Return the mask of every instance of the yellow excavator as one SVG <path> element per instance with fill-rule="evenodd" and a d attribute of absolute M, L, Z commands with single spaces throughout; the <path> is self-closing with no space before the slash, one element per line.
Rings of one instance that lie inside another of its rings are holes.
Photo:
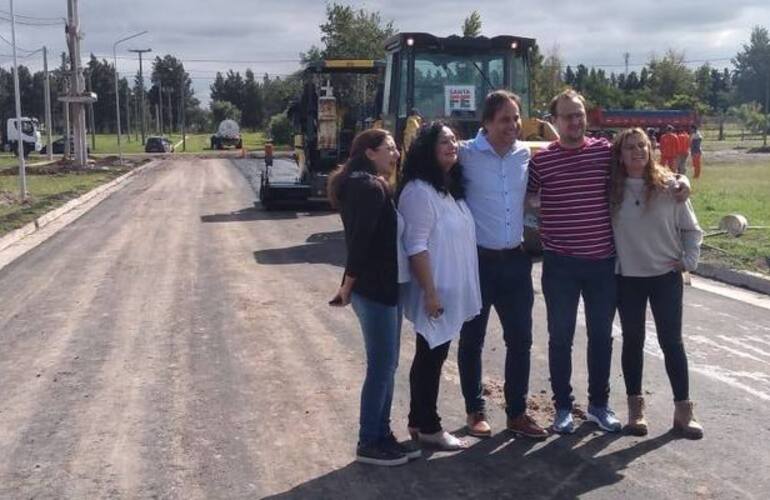
<path fill-rule="evenodd" d="M 287 113 L 293 127 L 294 158 L 299 169 L 299 175 L 293 181 L 277 180 L 271 176 L 271 166 L 267 165 L 262 175 L 260 187 L 260 200 L 264 208 L 270 209 L 284 202 L 326 201 L 326 185 L 330 172 L 346 160 L 353 139 L 360 130 L 372 127 L 379 112 L 379 99 L 385 66 L 384 62 L 374 60 L 342 59 L 318 61 L 308 64 L 303 73 L 303 86 L 301 94 L 289 107 Z M 334 88 L 338 82 L 340 88 Z"/>

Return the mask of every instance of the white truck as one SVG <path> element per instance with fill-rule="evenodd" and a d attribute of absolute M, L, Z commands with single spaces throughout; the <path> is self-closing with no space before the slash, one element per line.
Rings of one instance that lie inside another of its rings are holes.
<path fill-rule="evenodd" d="M 237 148 L 238 149 L 242 148 L 242 140 L 238 123 L 230 119 L 224 119 L 219 125 L 216 133 L 212 135 L 210 141 L 212 150 L 216 149 L 219 150 L 223 149 L 228 146 Z"/>
<path fill-rule="evenodd" d="M 21 117 L 21 135 L 18 130 L 16 118 L 8 118 L 3 146 L 4 151 L 11 151 L 15 154 L 18 154 L 18 144 L 20 134 L 23 146 L 23 151 L 25 158 L 30 152 L 34 151 L 39 152 L 42 147 L 40 128 L 40 124 L 36 118 Z"/>

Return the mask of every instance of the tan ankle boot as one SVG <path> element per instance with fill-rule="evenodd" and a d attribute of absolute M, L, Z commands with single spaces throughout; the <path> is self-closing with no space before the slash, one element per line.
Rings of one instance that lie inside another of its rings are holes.
<path fill-rule="evenodd" d="M 628 396 L 628 423 L 625 429 L 631 434 L 637 436 L 643 436 L 648 434 L 648 425 L 644 415 L 645 403 L 643 396 L 639 395 L 635 395 L 631 396 Z"/>
<path fill-rule="evenodd" d="M 693 402 L 688 400 L 683 401 L 675 401 L 675 408 L 673 426 L 674 430 L 682 433 L 683 436 L 688 439 L 701 439 L 703 436 L 703 428 L 696 420 L 693 413 Z"/>

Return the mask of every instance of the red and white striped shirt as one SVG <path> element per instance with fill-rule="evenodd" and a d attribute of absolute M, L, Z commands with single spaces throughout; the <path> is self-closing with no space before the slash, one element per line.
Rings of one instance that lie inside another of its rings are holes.
<path fill-rule="evenodd" d="M 528 192 L 533 193 L 540 192 L 541 207 L 540 234 L 544 250 L 570 256 L 597 259 L 612 257 L 615 253 L 608 194 L 611 152 L 611 144 L 605 139 L 586 138 L 583 145 L 576 149 L 565 149 L 556 141 L 530 159 L 529 169 Z"/>

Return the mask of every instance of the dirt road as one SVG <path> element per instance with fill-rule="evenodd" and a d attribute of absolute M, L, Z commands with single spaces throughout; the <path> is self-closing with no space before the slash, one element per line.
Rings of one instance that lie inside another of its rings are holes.
<path fill-rule="evenodd" d="M 131 183 L 71 225 L 0 272 L 0 498 L 297 498 L 765 498 L 770 488 L 770 451 L 770 310 L 691 288 L 686 291 L 687 341 L 692 363 L 692 390 L 707 437 L 698 443 L 676 440 L 669 432 L 672 400 L 653 334 L 649 338 L 646 374 L 652 434 L 646 438 L 602 435 L 589 423 L 570 437 L 552 437 L 540 444 L 514 439 L 502 430 L 501 375 L 503 350 L 499 325 L 494 319 L 484 352 L 495 435 L 458 454 L 439 453 L 397 469 L 372 468 L 352 463 L 356 438 L 358 398 L 363 371 L 361 339 L 353 313 L 325 305 L 339 281 L 345 251 L 338 216 L 324 212 L 266 212 L 253 208 L 254 192 L 230 160 L 170 160 L 137 176 Z M 531 387 L 533 408 L 543 424 L 549 423 L 544 307 L 536 279 L 535 336 Z M 443 376 L 440 408 L 447 429 L 460 429 L 464 418 L 453 348 Z M 404 436 L 408 394 L 406 382 L 415 333 L 405 326 L 392 421 L 398 435 Z M 579 403 L 585 400 L 585 333 L 576 335 L 574 384 Z M 613 401 L 622 419 L 626 416 L 618 355 L 613 366 Z"/>

